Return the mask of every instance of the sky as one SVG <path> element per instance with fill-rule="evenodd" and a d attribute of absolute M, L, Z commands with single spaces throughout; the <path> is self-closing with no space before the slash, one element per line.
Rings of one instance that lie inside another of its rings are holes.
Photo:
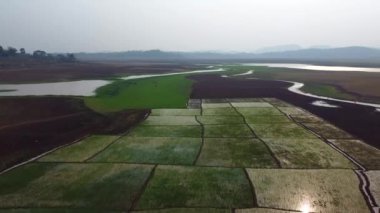
<path fill-rule="evenodd" d="M 54 52 L 96 52 L 158 49 L 172 51 L 253 51 L 260 48 L 279 45 L 296 44 L 306 47 L 317 45 L 327 45 L 335 47 L 352 46 L 361 46 L 380 47 L 380 0 L 0 0 L 0 43 L 3 47 L 12 46 L 19 48 L 24 47 L 29 52 L 38 49 Z"/>

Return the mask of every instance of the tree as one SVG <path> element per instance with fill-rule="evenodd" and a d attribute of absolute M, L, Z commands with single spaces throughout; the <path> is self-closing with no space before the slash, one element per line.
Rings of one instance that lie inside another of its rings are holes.
<path fill-rule="evenodd" d="M 26 53 L 26 52 L 24 48 L 20 48 L 20 50 L 19 51 L 21 55 L 25 55 Z"/>
<path fill-rule="evenodd" d="M 67 54 L 67 60 L 70 62 L 75 62 L 76 60 L 75 55 L 71 53 Z"/>
<path fill-rule="evenodd" d="M 3 56 L 4 52 L 4 50 L 2 46 L 0 46 L 0 57 Z"/>
<path fill-rule="evenodd" d="M 41 50 L 37 50 L 33 52 L 33 57 L 39 58 L 43 58 L 47 56 L 46 52 Z"/>
<path fill-rule="evenodd" d="M 12 47 L 8 47 L 7 54 L 9 56 L 15 56 L 17 53 L 17 49 Z"/>

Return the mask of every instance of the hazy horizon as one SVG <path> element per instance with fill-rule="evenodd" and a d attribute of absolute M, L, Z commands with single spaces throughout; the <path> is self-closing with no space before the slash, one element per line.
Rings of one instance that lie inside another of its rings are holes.
<path fill-rule="evenodd" d="M 10 0 L 0 2 L 1 11 L 0 16 L 0 45 L 5 46 L 24 47 L 29 52 L 37 49 L 41 49 L 51 52 L 93 52 L 159 49 L 170 51 L 254 51 L 261 48 L 280 45 L 295 44 L 305 47 L 324 45 L 335 47 L 356 46 L 380 47 L 380 1 L 376 0 L 267 0 L 110 0 L 106 1 L 98 0 L 67 0 L 63 1 L 53 0 Z"/>

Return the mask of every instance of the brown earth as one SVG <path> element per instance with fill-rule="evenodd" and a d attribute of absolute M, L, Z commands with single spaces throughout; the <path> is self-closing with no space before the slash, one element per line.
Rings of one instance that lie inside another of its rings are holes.
<path fill-rule="evenodd" d="M 302 108 L 324 119 L 355 136 L 376 147 L 380 148 L 380 112 L 376 112 L 374 108 L 352 104 L 333 101 L 327 101 L 330 103 L 340 106 L 340 108 L 328 108 L 311 105 L 312 102 L 318 99 L 293 93 L 286 89 L 291 85 L 290 83 L 267 80 L 263 80 L 223 78 L 218 75 L 212 74 L 210 75 L 196 75 L 189 78 L 197 80 L 193 85 L 193 89 L 191 94 L 191 98 L 249 98 L 272 97 L 280 99 Z"/>
<path fill-rule="evenodd" d="M 49 97 L 37 97 L 27 98 L 0 98 L 0 171 L 13 165 L 38 155 L 51 149 L 74 141 L 90 134 L 119 134 L 123 133 L 143 119 L 149 112 L 148 110 L 129 110 L 105 115 L 96 113 L 85 107 L 82 100 L 77 98 Z"/>

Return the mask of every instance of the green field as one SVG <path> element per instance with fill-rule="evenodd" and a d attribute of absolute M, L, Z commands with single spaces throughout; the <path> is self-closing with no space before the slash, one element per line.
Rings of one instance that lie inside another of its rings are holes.
<path fill-rule="evenodd" d="M 321 84 L 316 84 L 312 83 L 310 84 L 306 83 L 304 87 L 301 88 L 302 91 L 313 94 L 317 95 L 330 97 L 340 99 L 351 100 L 355 100 L 356 98 L 355 96 L 351 95 L 346 92 L 344 92 L 340 89 L 334 86 Z"/>
<path fill-rule="evenodd" d="M 137 209 L 152 209 L 176 207 L 210 207 L 229 208 L 233 207 L 238 208 L 253 207 L 253 195 L 248 181 L 242 169 L 236 169 L 197 167 L 165 166 L 157 166 L 154 176 L 148 185 L 138 204 Z"/>
<path fill-rule="evenodd" d="M 184 75 L 172 75 L 174 76 L 159 77 L 130 80 L 119 80 L 96 90 L 96 96 L 92 97 L 86 97 L 85 102 L 87 106 L 99 112 L 110 112 L 119 111 L 124 109 L 159 108 L 185 108 L 191 89 L 192 82 Z"/>
<path fill-rule="evenodd" d="M 307 208 L 314 212 L 365 212 L 369 210 L 359 187 L 360 183 L 358 177 L 353 170 L 357 168 L 344 156 L 304 127 L 284 114 L 287 114 L 316 129 L 321 136 L 342 131 L 307 112 L 275 99 L 230 99 L 216 100 L 208 99 L 203 101 L 199 100 L 191 100 L 194 108 L 152 109 L 151 114 L 143 122 L 121 135 L 92 135 L 63 148 L 58 149 L 24 165 L 0 175 L 0 212 L 32 213 L 59 212 L 98 212 L 193 213 L 197 212 L 212 213 L 237 212 L 242 213 L 279 213 L 301 211 Z M 376 169 L 379 159 L 378 150 L 355 140 L 332 140 L 331 142 L 342 149 L 368 168 Z M 378 197 L 378 187 L 371 183 L 379 183 L 378 172 L 366 172 L 371 181 L 370 190 Z"/>
<path fill-rule="evenodd" d="M 359 181 L 352 170 L 293 170 L 289 169 L 285 170 L 261 169 L 248 169 L 248 173 L 255 187 L 259 206 L 264 206 L 276 208 L 289 209 L 307 212 L 329 212 L 333 213 L 338 212 L 368 212 L 369 210 L 363 197 L 358 189 Z"/>

